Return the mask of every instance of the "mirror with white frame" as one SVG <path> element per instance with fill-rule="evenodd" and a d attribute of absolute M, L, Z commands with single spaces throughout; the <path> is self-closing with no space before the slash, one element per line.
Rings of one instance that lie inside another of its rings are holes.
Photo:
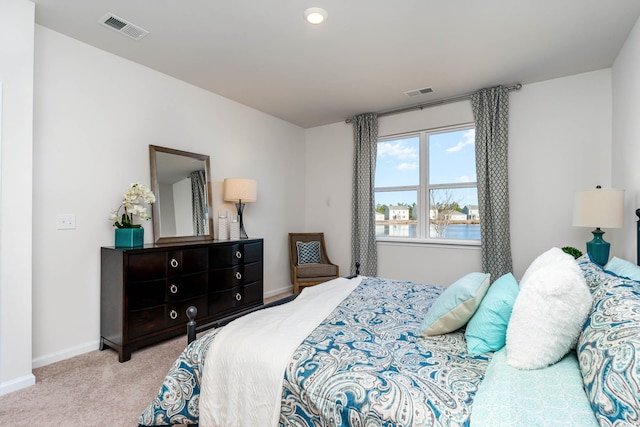
<path fill-rule="evenodd" d="M 152 206 L 154 239 L 157 244 L 168 243 L 213 240 L 213 224 L 211 202 L 211 180 L 209 156 L 168 148 L 149 145 L 150 156 L 151 188 L 157 200 Z"/>

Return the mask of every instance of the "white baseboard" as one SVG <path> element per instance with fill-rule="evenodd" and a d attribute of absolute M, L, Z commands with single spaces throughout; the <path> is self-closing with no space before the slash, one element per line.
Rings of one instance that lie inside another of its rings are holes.
<path fill-rule="evenodd" d="M 33 385 L 36 383 L 36 379 L 33 374 L 29 374 L 22 377 L 8 381 L 0 383 L 0 395 L 7 394 Z"/>
<path fill-rule="evenodd" d="M 85 344 L 71 348 L 62 350 L 61 351 L 42 356 L 32 360 L 32 369 L 38 368 L 44 366 L 76 356 L 92 351 L 99 349 L 99 340 L 94 342 Z"/>
<path fill-rule="evenodd" d="M 32 369 L 38 368 L 44 366 L 92 351 L 99 349 L 99 341 L 96 341 L 71 348 L 39 357 L 32 360 Z M 289 285 L 290 286 L 284 286 L 274 290 L 269 291 L 264 294 L 266 298 L 283 293 L 292 292 L 293 286 Z"/>
<path fill-rule="evenodd" d="M 272 296 L 288 292 L 292 292 L 293 288 L 293 284 L 288 286 L 280 287 L 280 288 L 273 290 L 264 293 L 264 297 L 267 298 L 272 297 Z"/>

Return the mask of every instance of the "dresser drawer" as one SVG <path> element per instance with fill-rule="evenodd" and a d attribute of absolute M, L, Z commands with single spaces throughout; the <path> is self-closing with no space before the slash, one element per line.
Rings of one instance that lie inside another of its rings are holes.
<path fill-rule="evenodd" d="M 254 305 L 262 301 L 262 289 L 260 289 L 260 295 L 259 300 L 256 294 L 254 287 L 238 286 L 230 289 L 216 292 L 209 294 L 209 314 L 222 314 L 247 306 Z M 262 286 L 261 281 L 258 285 Z"/>
<path fill-rule="evenodd" d="M 243 249 L 243 245 L 239 243 L 235 243 L 233 244 L 218 245 L 210 248 L 210 264 L 212 268 L 231 267 L 242 263 L 244 258 Z"/>
<path fill-rule="evenodd" d="M 127 306 L 128 310 L 136 310 L 148 307 L 156 306 L 164 303 L 166 299 L 167 285 L 167 279 L 161 279 L 159 280 L 140 282 L 131 282 L 126 288 Z"/>
<path fill-rule="evenodd" d="M 174 276 L 170 277 L 166 282 L 165 293 L 165 299 L 167 302 L 180 300 L 206 294 L 208 290 L 208 271 L 203 271 L 201 272 L 188 275 Z"/>
<path fill-rule="evenodd" d="M 257 281 L 262 280 L 262 262 L 245 265 L 240 265 L 232 267 L 215 269 L 211 271 L 210 291 L 217 291 L 243 285 L 244 284 Z"/>
<path fill-rule="evenodd" d="M 128 328 L 128 333 L 127 335 L 129 340 L 144 336 L 151 333 L 163 330 L 165 327 L 165 304 L 141 310 L 132 311 L 129 313 Z"/>
<path fill-rule="evenodd" d="M 207 270 L 208 268 L 208 252 L 207 248 L 197 248 L 195 249 L 191 249 L 177 250 L 168 252 L 168 265 L 167 267 L 168 275 L 176 275 L 192 273 Z"/>
<path fill-rule="evenodd" d="M 159 278 L 164 278 L 167 274 L 167 252 L 149 252 L 129 255 L 128 259 L 127 274 L 127 281 L 146 281 Z"/>
<path fill-rule="evenodd" d="M 188 321 L 186 314 L 187 307 L 196 306 L 198 311 L 198 316 L 204 317 L 208 315 L 207 297 L 204 295 L 199 297 L 186 300 L 179 302 L 166 304 L 165 319 L 165 327 L 184 326 L 186 331 L 186 325 Z"/>

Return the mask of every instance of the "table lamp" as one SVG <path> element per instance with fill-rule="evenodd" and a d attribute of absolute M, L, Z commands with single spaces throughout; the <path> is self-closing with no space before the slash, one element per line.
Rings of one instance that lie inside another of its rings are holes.
<path fill-rule="evenodd" d="M 247 239 L 248 237 L 243 224 L 243 212 L 245 203 L 252 202 L 256 202 L 257 198 L 257 183 L 255 180 L 242 178 L 225 178 L 223 187 L 224 195 L 224 200 L 228 202 L 234 202 L 237 209 L 240 232 L 240 239 Z"/>
<path fill-rule="evenodd" d="M 610 243 L 604 241 L 603 236 L 604 232 L 600 228 L 619 228 L 623 226 L 624 218 L 623 212 L 624 204 L 624 190 L 614 189 L 602 189 L 600 185 L 594 189 L 584 190 L 576 192 L 573 215 L 573 225 L 584 227 L 597 227 L 592 232 L 593 236 L 592 240 L 586 243 L 587 251 L 592 261 L 598 265 L 603 266 L 608 262 L 610 249 Z"/>

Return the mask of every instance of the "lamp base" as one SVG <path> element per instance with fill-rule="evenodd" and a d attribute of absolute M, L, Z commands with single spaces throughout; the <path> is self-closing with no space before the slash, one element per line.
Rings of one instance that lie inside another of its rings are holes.
<path fill-rule="evenodd" d="M 594 236 L 592 240 L 586 243 L 587 251 L 591 260 L 598 265 L 603 266 L 608 262 L 610 250 L 610 243 L 603 240 L 603 235 L 604 233 L 599 227 L 592 231 L 593 236 Z"/>
<path fill-rule="evenodd" d="M 242 239 L 248 239 L 248 236 L 245 230 L 243 223 L 243 212 L 245 204 L 241 202 L 236 202 L 238 203 L 235 203 L 237 209 L 239 225 L 239 238 Z"/>

